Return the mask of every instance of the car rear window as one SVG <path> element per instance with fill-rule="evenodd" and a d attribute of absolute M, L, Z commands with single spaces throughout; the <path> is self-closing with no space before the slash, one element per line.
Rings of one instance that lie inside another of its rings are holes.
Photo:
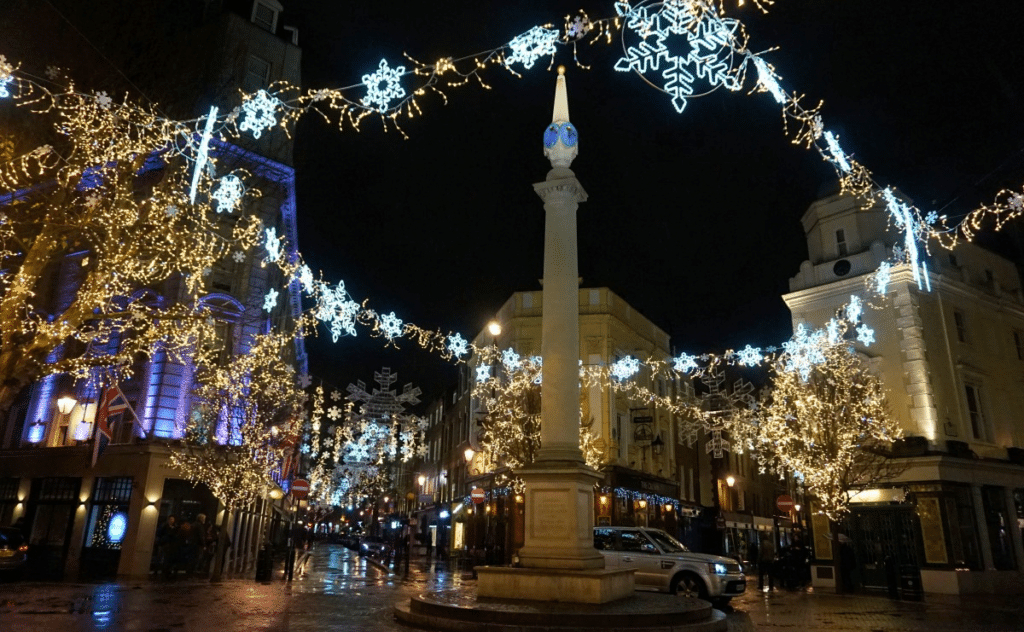
<path fill-rule="evenodd" d="M 611 529 L 601 529 L 599 528 L 594 530 L 594 547 L 599 550 L 606 550 L 610 551 L 615 549 L 615 531 Z"/>
<path fill-rule="evenodd" d="M 0 547 L 13 548 L 17 548 L 22 544 L 23 540 L 21 532 L 15 529 L 0 529 Z"/>
<path fill-rule="evenodd" d="M 620 531 L 620 550 L 631 552 L 642 552 L 644 544 L 649 544 L 649 541 L 644 534 L 638 531 Z"/>

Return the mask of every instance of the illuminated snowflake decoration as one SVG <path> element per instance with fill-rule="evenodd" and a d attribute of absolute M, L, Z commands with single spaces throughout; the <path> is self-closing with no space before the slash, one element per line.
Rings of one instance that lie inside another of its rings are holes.
<path fill-rule="evenodd" d="M 332 390 L 330 394 L 330 399 L 333 401 L 339 401 L 342 397 L 342 395 L 340 391 L 336 390 Z"/>
<path fill-rule="evenodd" d="M 380 320 L 380 328 L 384 335 L 389 340 L 393 340 L 394 338 L 401 337 L 403 332 L 403 321 L 396 316 L 394 312 L 383 316 Z"/>
<path fill-rule="evenodd" d="M 891 265 L 887 262 L 882 262 L 879 266 L 875 274 L 875 290 L 880 294 L 885 294 L 887 291 L 887 287 L 891 280 Z"/>
<path fill-rule="evenodd" d="M 101 199 L 97 194 L 93 193 L 86 198 L 84 205 L 87 207 L 85 208 L 93 209 L 97 207 L 100 203 Z"/>
<path fill-rule="evenodd" d="M 590 30 L 591 26 L 589 19 L 585 16 L 576 16 L 567 28 L 566 35 L 571 39 L 577 40 L 583 37 Z"/>
<path fill-rule="evenodd" d="M 281 101 L 261 88 L 255 96 L 245 101 L 241 106 L 244 117 L 238 128 L 242 131 L 250 131 L 255 139 L 259 139 L 264 131 L 276 125 L 276 110 L 281 105 Z"/>
<path fill-rule="evenodd" d="M 1007 203 L 1008 207 L 1013 211 L 1017 213 L 1021 213 L 1024 212 L 1024 196 L 1020 193 L 1015 193 L 1008 199 Z"/>
<path fill-rule="evenodd" d="M 799 324 L 791 340 L 783 343 L 783 349 L 786 355 L 784 365 L 784 370 L 798 373 L 804 382 L 810 377 L 810 372 L 814 366 L 825 362 L 824 347 L 827 342 L 825 332 L 821 330 L 815 330 L 809 333 L 803 324 Z"/>
<path fill-rule="evenodd" d="M 553 56 L 556 51 L 555 45 L 559 34 L 557 30 L 547 29 L 538 25 L 528 31 L 514 38 L 508 45 L 512 53 L 505 58 L 506 68 L 516 63 L 522 63 L 524 69 L 532 68 L 536 60 L 543 56 Z"/>
<path fill-rule="evenodd" d="M 738 364 L 751 367 L 760 364 L 763 359 L 763 355 L 760 348 L 754 348 L 748 344 L 745 348 L 736 353 Z"/>
<path fill-rule="evenodd" d="M 457 333 L 448 338 L 447 349 L 454 357 L 459 358 L 467 354 L 469 350 L 468 345 L 468 341 L 459 334 Z"/>
<path fill-rule="evenodd" d="M 60 68 L 54 65 L 48 65 L 45 71 L 47 78 L 51 80 L 55 80 L 59 78 L 61 73 Z"/>
<path fill-rule="evenodd" d="M 165 215 L 168 217 L 173 218 L 179 213 L 180 209 L 175 205 L 168 205 L 165 210 Z"/>
<path fill-rule="evenodd" d="M 304 291 L 308 293 L 312 293 L 314 288 L 313 281 L 313 274 L 311 270 L 307 265 L 303 264 L 297 269 L 297 277 Z"/>
<path fill-rule="evenodd" d="M 263 307 L 265 311 L 270 312 L 276 307 L 279 294 L 276 288 L 271 288 L 269 292 L 266 294 Z"/>
<path fill-rule="evenodd" d="M 521 359 L 520 355 L 510 348 L 503 351 L 501 357 L 501 361 L 507 372 L 511 373 L 517 371 L 521 366 Z"/>
<path fill-rule="evenodd" d="M 245 251 L 235 251 L 232 255 L 233 260 L 238 263 L 241 263 L 245 261 Z"/>
<path fill-rule="evenodd" d="M 476 382 L 481 383 L 486 382 L 490 377 L 490 371 L 491 367 L 488 365 L 480 365 L 476 367 Z"/>
<path fill-rule="evenodd" d="M 298 377 L 298 383 L 299 387 L 304 389 L 309 387 L 312 383 L 312 378 L 307 374 L 303 374 Z"/>
<path fill-rule="evenodd" d="M 855 295 L 851 295 L 850 300 L 845 309 L 846 319 L 852 323 L 855 323 L 860 320 L 863 312 L 863 306 L 859 297 Z"/>
<path fill-rule="evenodd" d="M 314 313 L 316 318 L 328 325 L 332 335 L 332 339 L 335 343 L 343 334 L 356 336 L 356 318 L 360 311 L 360 305 L 348 295 L 343 281 L 339 281 L 337 288 L 331 288 L 329 284 L 319 282 L 319 301 Z"/>
<path fill-rule="evenodd" d="M 362 82 L 367 90 L 367 94 L 361 101 L 363 105 L 382 113 L 390 109 L 392 101 L 404 98 L 406 93 L 400 82 L 401 76 L 405 74 L 406 70 L 404 66 L 397 66 L 394 70 L 390 68 L 386 60 L 382 58 L 376 72 L 362 76 Z"/>
<path fill-rule="evenodd" d="M 697 361 L 697 357 L 683 353 L 681 355 L 673 359 L 673 369 L 680 373 L 686 374 L 699 368 Z"/>
<path fill-rule="evenodd" d="M 102 109 L 106 110 L 110 109 L 113 102 L 111 97 L 104 91 L 99 91 L 101 92 L 96 93 L 96 102 L 98 106 Z"/>
<path fill-rule="evenodd" d="M 620 381 L 624 381 L 634 376 L 639 372 L 640 364 L 639 360 L 630 356 L 626 356 L 613 363 L 610 370 L 611 375 Z"/>
<path fill-rule="evenodd" d="M 281 240 L 276 233 L 276 228 L 271 227 L 265 230 L 265 248 L 268 254 L 267 258 L 265 260 L 266 262 L 271 263 L 278 261 L 281 256 Z"/>
<path fill-rule="evenodd" d="M 857 333 L 857 340 L 866 346 L 868 346 L 875 342 L 874 330 L 865 324 L 862 324 L 856 329 Z"/>
<path fill-rule="evenodd" d="M 342 410 L 336 406 L 332 406 L 326 413 L 328 417 L 333 421 L 337 421 L 342 415 Z"/>
<path fill-rule="evenodd" d="M 217 210 L 218 214 L 222 212 L 231 212 L 237 207 L 244 193 L 244 187 L 240 178 L 232 174 L 228 174 L 220 178 L 218 185 L 211 195 L 211 198 L 217 202 Z"/>
<path fill-rule="evenodd" d="M 654 7 L 646 6 L 634 7 L 622 2 L 616 4 L 617 13 L 625 18 L 626 28 L 631 29 L 641 41 L 637 46 L 628 47 L 625 55 L 615 63 L 615 70 L 641 74 L 662 69 L 662 89 L 672 97 L 672 103 L 677 112 L 682 113 L 689 98 L 695 94 L 694 82 L 702 78 L 712 87 L 722 87 L 734 91 L 741 87 L 732 64 L 733 47 L 739 22 L 733 19 L 718 17 L 710 7 L 706 7 L 699 18 L 689 6 L 666 2 Z M 665 42 L 673 36 L 681 36 L 685 41 L 682 54 L 672 54 Z"/>

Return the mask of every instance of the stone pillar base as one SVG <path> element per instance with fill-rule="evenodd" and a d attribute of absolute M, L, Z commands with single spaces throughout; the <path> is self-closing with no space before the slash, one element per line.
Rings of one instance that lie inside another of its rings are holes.
<path fill-rule="evenodd" d="M 490 598 L 599 604 L 614 601 L 632 596 L 634 591 L 634 569 L 602 569 L 581 571 L 525 568 L 493 567 L 475 568 L 478 577 L 477 594 L 479 598 Z"/>
<path fill-rule="evenodd" d="M 525 524 L 524 545 L 518 552 L 519 562 L 522 567 L 574 570 L 597 569 L 604 568 L 604 558 L 593 546 L 593 486 L 602 477 L 595 471 L 578 460 L 539 460 L 519 472 L 525 483 Z"/>

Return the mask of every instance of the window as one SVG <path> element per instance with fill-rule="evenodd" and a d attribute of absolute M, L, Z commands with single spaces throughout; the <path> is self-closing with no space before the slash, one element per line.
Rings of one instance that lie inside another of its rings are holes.
<path fill-rule="evenodd" d="M 966 343 L 967 341 L 966 320 L 964 314 L 958 311 L 954 311 L 954 317 L 956 328 L 958 341 Z"/>
<path fill-rule="evenodd" d="M 987 440 L 987 436 L 985 420 L 982 404 L 981 387 L 975 384 L 966 384 L 965 386 L 967 407 L 970 420 L 972 433 L 974 438 L 980 440 Z"/>
<path fill-rule="evenodd" d="M 258 0 L 254 2 L 251 21 L 258 26 L 272 33 L 276 31 L 276 25 L 278 14 L 282 7 L 276 2 L 268 2 Z"/>
<path fill-rule="evenodd" d="M 948 256 L 949 262 L 952 267 L 957 267 L 958 265 L 958 261 L 956 255 L 952 253 L 951 252 Z"/>
<path fill-rule="evenodd" d="M 844 229 L 838 229 L 836 232 L 836 239 L 838 254 L 840 256 L 844 256 L 848 254 L 848 249 L 845 237 L 845 233 Z"/>
<path fill-rule="evenodd" d="M 245 82 L 245 87 L 248 91 L 252 92 L 268 86 L 270 82 L 271 65 L 268 61 L 254 55 L 250 55 L 247 64 Z"/>

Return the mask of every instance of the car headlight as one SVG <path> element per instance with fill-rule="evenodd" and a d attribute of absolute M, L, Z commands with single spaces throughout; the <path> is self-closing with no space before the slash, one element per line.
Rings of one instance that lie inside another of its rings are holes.
<path fill-rule="evenodd" d="M 723 563 L 714 562 L 710 562 L 709 565 L 709 570 L 714 573 L 718 575 L 724 575 L 728 573 L 727 565 Z"/>

